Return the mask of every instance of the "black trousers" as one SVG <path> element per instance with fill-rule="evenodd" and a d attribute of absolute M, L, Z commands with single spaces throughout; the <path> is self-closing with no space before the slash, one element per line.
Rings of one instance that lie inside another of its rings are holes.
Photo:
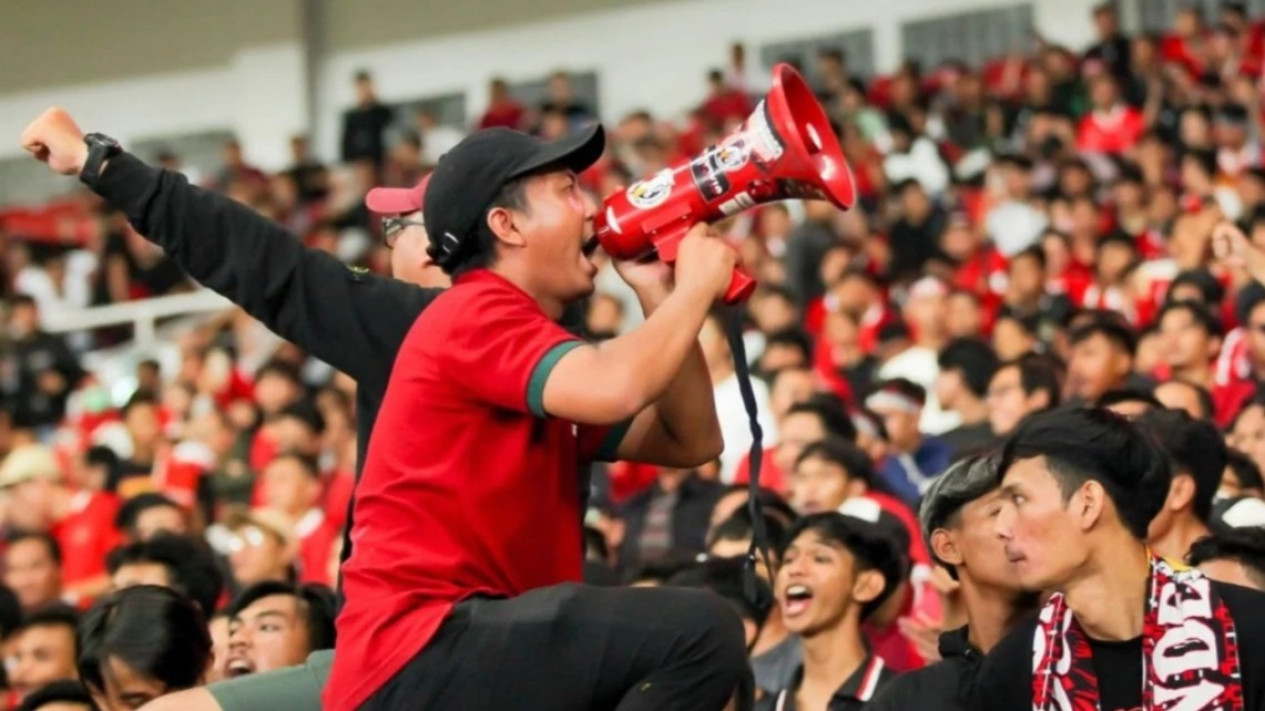
<path fill-rule="evenodd" d="M 613 588 L 563 584 L 508 599 L 475 598 L 460 603 L 423 650 L 364 705 L 362 711 L 413 709 L 424 711 L 496 711 L 505 710 L 592 711 L 722 711 L 737 692 L 739 710 L 750 709 L 753 686 L 741 621 L 726 602 L 708 591 L 666 588 Z"/>

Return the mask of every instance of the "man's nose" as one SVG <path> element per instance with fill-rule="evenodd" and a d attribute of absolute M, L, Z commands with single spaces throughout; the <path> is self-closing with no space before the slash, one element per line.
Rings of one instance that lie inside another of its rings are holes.
<path fill-rule="evenodd" d="M 1013 514 L 1010 507 L 1002 507 L 995 520 L 994 530 L 996 535 L 1003 540 L 1010 540 L 1012 536 Z"/>

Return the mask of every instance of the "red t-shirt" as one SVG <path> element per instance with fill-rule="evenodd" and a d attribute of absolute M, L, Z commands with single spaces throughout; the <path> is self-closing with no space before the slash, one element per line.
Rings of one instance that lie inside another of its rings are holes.
<path fill-rule="evenodd" d="M 374 430 L 354 505 L 353 554 L 341 571 L 346 602 L 337 620 L 338 652 L 325 690 L 323 707 L 330 711 L 357 709 L 425 647 L 454 605 L 471 595 L 514 596 L 531 590 L 582 578 L 582 539 L 577 464 L 610 454 L 624 429 L 589 427 L 543 415 L 543 389 L 557 360 L 582 342 L 552 321 L 526 293 L 491 271 L 479 270 L 463 275 L 418 318 L 400 349 Z"/>
<path fill-rule="evenodd" d="M 68 585 L 91 579 L 106 573 L 106 558 L 109 552 L 122 541 L 114 525 L 119 506 L 118 500 L 111 494 L 81 490 L 74 495 L 71 504 L 71 512 L 52 527 L 51 534 L 59 543 L 63 555 L 62 570 L 63 582 Z"/>
<path fill-rule="evenodd" d="M 1102 113 L 1093 110 L 1082 118 L 1077 131 L 1076 146 L 1080 151 L 1123 154 L 1134 146 L 1146 130 L 1145 120 L 1141 113 L 1130 107 L 1118 106 L 1114 111 Z"/>

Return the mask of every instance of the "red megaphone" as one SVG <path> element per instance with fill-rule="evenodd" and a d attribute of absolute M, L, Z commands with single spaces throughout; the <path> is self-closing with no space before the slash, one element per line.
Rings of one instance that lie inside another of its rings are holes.
<path fill-rule="evenodd" d="M 672 166 L 607 198 L 595 219 L 596 236 L 604 251 L 618 259 L 638 259 L 654 249 L 663 262 L 673 263 L 679 243 L 693 223 L 712 222 L 766 202 L 790 198 L 827 199 L 842 209 L 849 209 L 855 201 L 854 179 L 826 114 L 803 78 L 787 63 L 774 68 L 773 87 L 742 126 L 692 160 Z M 730 304 L 745 300 L 756 286 L 753 277 L 737 267 L 723 301 Z"/>

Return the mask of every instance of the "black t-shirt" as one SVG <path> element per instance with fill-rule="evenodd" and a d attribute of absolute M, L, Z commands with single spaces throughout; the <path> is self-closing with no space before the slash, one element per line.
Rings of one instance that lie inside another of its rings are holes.
<path fill-rule="evenodd" d="M 1033 663 L 1032 646 L 1037 621 L 1035 613 L 1015 628 L 987 656 L 976 678 L 973 702 L 969 707 L 997 711 L 1030 711 L 1032 704 Z M 1245 700 L 1244 711 L 1265 711 L 1265 593 L 1242 587 L 1215 582 L 1211 583 L 1227 606 L 1234 621 L 1238 642 L 1241 681 Z M 1090 640 L 1094 656 L 1093 663 L 1099 687 L 1101 711 L 1133 711 L 1141 707 L 1142 643 L 1140 638 L 1119 643 Z"/>

